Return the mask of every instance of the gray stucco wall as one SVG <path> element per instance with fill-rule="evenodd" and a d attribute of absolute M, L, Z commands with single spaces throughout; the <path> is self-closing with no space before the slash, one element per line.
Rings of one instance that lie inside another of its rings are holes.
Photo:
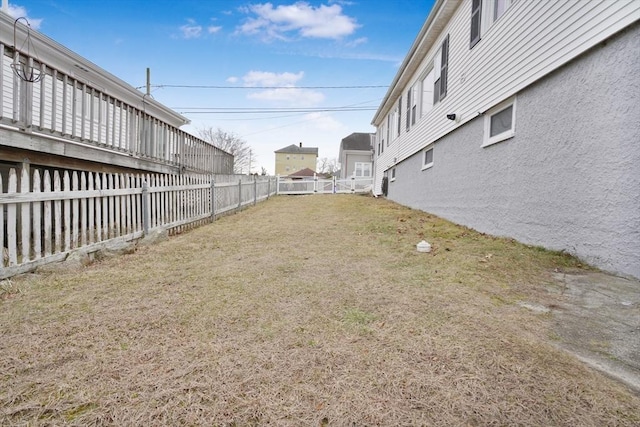
<path fill-rule="evenodd" d="M 402 204 L 429 212 L 486 233 L 512 237 L 522 242 L 558 250 L 565 250 L 604 270 L 640 278 L 640 24 L 635 26 L 600 45 L 526 89 L 517 95 L 515 137 L 482 149 L 484 117 L 478 117 L 443 138 L 434 145 L 434 167 L 421 172 L 422 151 L 396 166 L 396 180 L 389 185 L 389 198 Z"/>

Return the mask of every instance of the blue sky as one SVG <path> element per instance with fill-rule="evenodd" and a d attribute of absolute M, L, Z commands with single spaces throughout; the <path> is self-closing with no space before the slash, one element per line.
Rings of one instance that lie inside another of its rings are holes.
<path fill-rule="evenodd" d="M 154 1 L 8 0 L 15 16 L 26 16 L 34 28 L 135 87 L 145 86 L 147 66 L 151 69 L 152 94 L 155 99 L 188 117 L 193 124 L 182 128 L 196 135 L 198 128 L 213 127 L 237 134 L 251 146 L 255 154 L 253 171 L 259 172 L 262 166 L 272 173 L 274 169 L 275 150 L 298 143 L 319 148 L 319 157 L 337 158 L 341 139 L 354 132 L 372 132 L 371 120 L 386 91 L 433 5 L 433 0 L 371 1 L 367 0 L 277 1 L 210 1 L 202 0 Z M 262 112 L 229 113 L 231 109 L 256 109 Z M 214 86 L 218 88 L 194 88 L 169 86 Z M 317 111 L 336 107 L 338 111 Z M 269 110 L 274 108 L 286 109 L 286 112 Z M 384 86 L 359 88 L 353 86 Z"/>

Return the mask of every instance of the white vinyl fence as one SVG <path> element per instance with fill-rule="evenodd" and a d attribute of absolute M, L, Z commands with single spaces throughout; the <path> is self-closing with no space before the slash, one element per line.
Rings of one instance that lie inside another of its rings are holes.
<path fill-rule="evenodd" d="M 359 178 L 353 177 L 345 179 L 338 179 L 335 177 L 327 179 L 321 179 L 316 176 L 311 177 L 299 178 L 278 177 L 278 188 L 277 193 L 285 195 L 304 194 L 327 194 L 350 193 L 367 193 L 371 191 L 373 182 L 372 178 Z"/>
<path fill-rule="evenodd" d="M 216 215 L 227 213 L 264 200 L 277 193 L 276 179 L 271 177 L 237 176 L 137 175 L 38 170 L 25 168 L 19 173 L 10 168 L 7 182 L 3 183 L 0 174 L 0 247 L 4 250 L 0 259 L 0 279 L 32 270 L 43 264 L 64 260 L 71 251 L 81 248 L 98 250 L 111 242 L 134 240 L 160 228 L 175 233 L 214 220 Z"/>

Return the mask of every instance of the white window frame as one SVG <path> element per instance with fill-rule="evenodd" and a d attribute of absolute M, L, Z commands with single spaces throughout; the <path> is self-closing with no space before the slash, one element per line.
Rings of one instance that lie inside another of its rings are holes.
<path fill-rule="evenodd" d="M 489 16 L 491 24 L 495 23 L 500 17 L 504 15 L 507 10 L 511 7 L 516 0 L 490 0 L 491 11 L 491 15 Z M 502 3 L 504 8 L 503 7 L 502 13 L 497 17 L 498 3 Z"/>
<path fill-rule="evenodd" d="M 394 166 L 391 170 L 390 177 L 390 182 L 392 182 L 396 180 L 396 169 Z"/>
<path fill-rule="evenodd" d="M 517 0 L 482 0 L 480 7 L 480 26 L 478 38 L 470 44 L 470 48 L 472 48 L 483 38 L 486 33 L 509 9 Z M 503 3 L 504 8 L 499 16 L 496 16 L 498 2 Z M 471 14 L 469 19 L 472 19 Z"/>
<path fill-rule="evenodd" d="M 400 133 L 401 126 L 399 115 L 398 106 L 396 102 L 396 105 L 391 116 L 391 123 L 393 127 L 392 136 L 391 140 L 393 141 L 399 137 Z"/>
<path fill-rule="evenodd" d="M 420 117 L 425 116 L 428 112 L 432 110 L 434 106 L 434 80 L 435 70 L 432 63 L 423 74 L 420 79 L 421 90 L 420 97 Z"/>
<path fill-rule="evenodd" d="M 516 97 L 514 96 L 500 103 L 485 113 L 484 134 L 482 147 L 486 147 L 509 139 L 515 136 L 516 120 Z M 492 137 L 490 136 L 491 130 L 491 118 L 497 114 L 502 112 L 509 107 L 512 107 L 512 115 L 511 128 L 503 132 Z"/>
<path fill-rule="evenodd" d="M 414 126 L 420 117 L 418 108 L 419 108 L 418 102 L 420 98 L 419 98 L 418 94 L 419 90 L 419 83 L 414 83 L 411 89 L 411 99 L 410 101 L 411 105 L 410 110 L 406 113 L 411 116 L 410 123 L 412 128 Z"/>
<path fill-rule="evenodd" d="M 424 150 L 422 152 L 422 166 L 421 170 L 425 170 L 430 168 L 433 167 L 434 162 L 433 159 L 433 146 L 429 146 Z M 431 151 L 431 161 L 427 163 L 427 153 Z"/>
<path fill-rule="evenodd" d="M 355 162 L 354 165 L 354 171 L 353 173 L 356 178 L 362 178 L 371 177 L 372 175 L 372 166 L 371 162 Z M 360 174 L 358 174 L 358 171 L 360 171 Z M 367 172 L 367 174 L 364 173 Z"/>

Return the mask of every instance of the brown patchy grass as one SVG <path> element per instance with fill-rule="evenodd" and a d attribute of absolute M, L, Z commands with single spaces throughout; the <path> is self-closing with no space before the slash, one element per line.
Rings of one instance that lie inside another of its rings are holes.
<path fill-rule="evenodd" d="M 0 425 L 270 425 L 315 426 L 410 425 L 630 426 L 640 424 L 640 398 L 552 346 L 548 315 L 532 313 L 514 304 L 521 299 L 550 301 L 551 271 L 585 268 L 571 257 L 484 235 L 381 199 L 358 196 L 280 197 L 132 254 L 94 264 L 82 270 L 29 276 L 12 281 L 0 302 Z M 417 253 L 414 245 L 424 238 L 434 246 L 432 254 Z"/>

